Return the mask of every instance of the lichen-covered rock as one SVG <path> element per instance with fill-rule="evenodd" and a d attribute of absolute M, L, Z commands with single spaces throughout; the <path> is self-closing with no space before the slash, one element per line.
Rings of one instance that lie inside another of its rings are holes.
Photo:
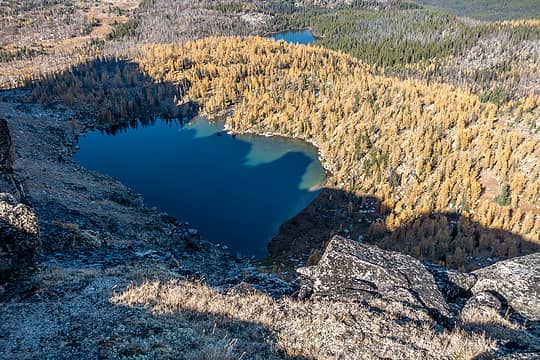
<path fill-rule="evenodd" d="M 14 176 L 13 171 L 13 166 L 15 158 L 10 132 L 6 120 L 0 118 L 0 192 L 12 194 L 16 199 L 20 201 L 23 195 L 20 190 L 22 190 Z"/>
<path fill-rule="evenodd" d="M 33 264 L 40 248 L 39 228 L 36 216 L 32 209 L 25 205 L 17 202 L 14 197 L 8 194 L 0 194 L 0 282 L 6 281 L 12 272 Z"/>
<path fill-rule="evenodd" d="M 277 298 L 294 293 L 298 288 L 296 283 L 286 281 L 281 279 L 274 273 L 270 273 L 260 272 L 256 267 L 251 266 L 247 267 L 244 267 L 241 274 L 236 274 L 236 276 L 224 279 L 223 284 L 227 289 L 228 292 L 233 291 L 238 294 L 245 290 L 250 293 L 250 288 L 255 289 L 272 297 Z"/>
<path fill-rule="evenodd" d="M 380 297 L 392 301 L 398 301 L 409 305 L 415 308 L 423 309 L 436 316 L 448 316 L 449 312 L 448 307 L 433 278 L 421 262 L 408 255 L 383 250 L 375 246 L 368 245 L 349 240 L 339 236 L 334 236 L 331 240 L 317 265 L 298 269 L 304 281 L 310 284 L 311 289 L 307 290 L 304 284 L 301 294 L 311 294 L 311 298 L 328 298 L 340 301 L 361 301 L 367 297 Z"/>
<path fill-rule="evenodd" d="M 494 292 L 503 297 L 511 308 L 518 313 L 528 319 L 537 321 L 540 320 L 540 252 L 503 261 L 498 262 L 490 266 L 472 272 L 478 277 L 477 283 L 472 287 L 471 291 L 475 294 L 484 291 L 489 291 Z"/>
<path fill-rule="evenodd" d="M 515 311 L 529 320 L 540 321 L 540 253 L 536 253 L 499 262 L 484 268 L 472 272 L 477 276 L 478 280 L 471 290 L 475 294 L 480 292 L 487 291 L 495 292 L 504 298 L 510 307 Z"/>
<path fill-rule="evenodd" d="M 464 273 L 454 270 L 448 269 L 444 267 L 428 263 L 424 263 L 424 265 L 428 271 L 432 274 L 439 289 L 447 301 L 450 302 L 460 297 L 468 297 L 470 291 L 477 281 L 476 275 L 469 273 Z"/>
<path fill-rule="evenodd" d="M 494 359 L 497 360 L 539 360 L 540 358 L 540 352 L 526 352 L 524 353 L 519 353 L 507 354 L 495 357 Z"/>
<path fill-rule="evenodd" d="M 505 305 L 501 299 L 491 292 L 487 291 L 482 291 L 475 294 L 470 298 L 467 301 L 461 312 L 462 316 L 469 312 L 477 313 L 479 311 L 486 309 L 492 309 L 499 313 L 503 313 L 506 309 Z"/>
<path fill-rule="evenodd" d="M 229 295 L 242 296 L 250 296 L 261 292 L 256 288 L 252 285 L 244 282 L 242 282 L 238 284 L 231 287 L 231 288 L 227 289 L 226 293 Z"/>

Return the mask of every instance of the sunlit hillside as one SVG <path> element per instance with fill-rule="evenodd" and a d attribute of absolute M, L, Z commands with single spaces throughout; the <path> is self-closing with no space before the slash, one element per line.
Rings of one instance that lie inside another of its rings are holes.
<path fill-rule="evenodd" d="M 233 105 L 234 115 L 226 121 L 232 131 L 278 134 L 305 139 L 317 145 L 327 168 L 332 174 L 328 185 L 359 193 L 372 194 L 382 199 L 383 205 L 391 210 L 385 220 L 386 229 L 392 230 L 432 212 L 457 212 L 477 221 L 484 226 L 511 231 L 535 242 L 539 242 L 540 220 L 537 216 L 540 190 L 539 176 L 540 148 L 538 139 L 527 136 L 497 119 L 497 105 L 483 102 L 476 95 L 445 85 L 375 75 L 370 67 L 347 55 L 317 48 L 289 45 L 256 38 L 211 38 L 180 45 L 148 47 L 141 63 L 152 78 L 188 85 L 187 98 L 201 102 L 208 113 L 223 111 Z M 417 238 L 405 245 L 406 251 L 421 257 L 437 259 L 444 253 L 446 263 L 457 267 L 467 262 L 465 254 L 490 252 L 495 256 L 513 256 L 525 250 L 520 242 L 485 239 L 481 234 L 473 235 L 466 226 L 458 226 L 458 236 L 443 232 L 430 233 L 420 221 L 416 228 Z M 491 177 L 501 186 L 499 192 L 492 198 L 482 196 L 484 191 L 482 178 Z M 374 223 L 372 231 L 375 236 L 383 236 Z M 540 107 L 540 96 L 529 107 Z"/>

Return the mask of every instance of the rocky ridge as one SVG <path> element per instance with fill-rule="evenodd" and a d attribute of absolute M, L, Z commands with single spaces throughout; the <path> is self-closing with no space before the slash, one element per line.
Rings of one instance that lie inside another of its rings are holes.
<path fill-rule="evenodd" d="M 500 262 L 469 274 L 446 269 L 432 264 L 424 264 L 412 257 L 395 252 L 383 250 L 373 245 L 364 244 L 335 235 L 328 244 L 325 251 L 317 265 L 297 269 L 302 280 L 300 298 L 319 299 L 323 298 L 338 301 L 365 302 L 376 297 L 390 303 L 399 303 L 427 314 L 438 324 L 448 328 L 462 327 L 468 329 L 470 317 L 476 319 L 483 312 L 494 313 L 523 325 L 525 329 L 520 340 L 499 339 L 501 346 L 500 353 L 524 351 L 533 358 L 540 355 L 540 337 L 538 317 L 538 307 L 540 284 L 538 275 L 540 270 L 539 253 L 532 254 Z M 484 323 L 486 329 L 490 330 L 492 326 L 500 332 L 500 327 L 492 324 Z"/>
<path fill-rule="evenodd" d="M 491 266 L 474 271 L 473 274 L 479 279 L 471 289 L 472 293 L 476 295 L 482 293 L 489 292 L 498 298 L 502 298 L 507 305 L 520 315 L 531 321 L 540 322 L 540 253 L 536 253 L 525 256 L 499 262 Z"/>
<path fill-rule="evenodd" d="M 302 293 L 313 298 L 329 298 L 335 300 L 361 301 L 370 297 L 384 298 L 388 301 L 400 301 L 410 306 L 425 310 L 438 318 L 449 317 L 449 309 L 432 276 L 420 262 L 412 257 L 395 252 L 385 251 L 375 246 L 367 245 L 338 236 L 334 236 L 328 244 L 324 253 L 317 265 L 298 269 L 299 273 L 308 281 L 303 286 Z"/>

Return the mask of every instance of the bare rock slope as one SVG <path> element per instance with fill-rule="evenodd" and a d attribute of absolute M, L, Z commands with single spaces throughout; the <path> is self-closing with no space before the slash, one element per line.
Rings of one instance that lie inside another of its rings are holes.
<path fill-rule="evenodd" d="M 328 245 L 318 265 L 299 269 L 300 274 L 308 280 L 307 293 L 312 293 L 311 297 L 320 298 L 329 298 L 337 300 L 352 300 L 360 301 L 367 297 L 375 297 L 402 302 L 410 306 L 425 310 L 438 317 L 449 315 L 449 309 L 433 277 L 419 261 L 407 255 L 383 250 L 375 246 L 367 245 L 338 236 L 334 236 Z"/>
<path fill-rule="evenodd" d="M 513 310 L 531 321 L 540 321 L 540 253 L 532 254 L 499 262 L 487 267 L 474 271 L 474 273 L 479 279 L 472 288 L 472 292 L 476 294 L 482 292 L 488 291 L 502 297 Z"/>

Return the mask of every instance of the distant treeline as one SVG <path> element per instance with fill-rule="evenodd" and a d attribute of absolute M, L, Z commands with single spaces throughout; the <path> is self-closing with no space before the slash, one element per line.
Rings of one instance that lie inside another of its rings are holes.
<path fill-rule="evenodd" d="M 537 0 L 415 0 L 416 3 L 426 6 L 451 11 L 460 16 L 464 16 L 489 21 L 519 19 L 540 19 L 540 7 Z"/>
<path fill-rule="evenodd" d="M 479 94 L 488 91 L 493 92 L 495 85 L 504 91 L 504 101 L 528 95 L 529 88 L 522 85 L 540 75 L 537 65 L 540 61 L 538 46 L 534 47 L 534 42 L 540 41 L 540 25 L 534 22 L 469 24 L 451 15 L 423 9 L 417 10 L 392 10 L 378 11 L 358 9 L 349 6 L 336 9 L 314 8 L 303 8 L 291 14 L 276 14 L 273 24 L 275 29 L 299 28 L 310 28 L 321 37 L 316 44 L 335 50 L 343 51 L 371 64 L 375 65 L 395 74 L 405 77 L 415 76 L 428 80 L 442 81 L 468 87 Z M 495 64 L 487 68 L 483 66 L 486 60 Z M 476 59 L 471 59 L 471 55 L 475 55 Z"/>

